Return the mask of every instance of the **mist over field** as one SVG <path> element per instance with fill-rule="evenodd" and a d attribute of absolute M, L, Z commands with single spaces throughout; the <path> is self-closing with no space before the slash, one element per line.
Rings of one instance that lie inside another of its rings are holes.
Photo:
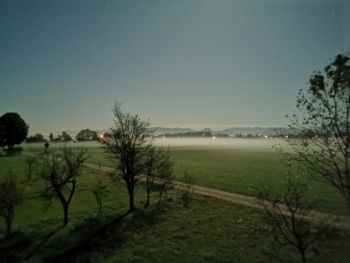
<path fill-rule="evenodd" d="M 285 146 L 288 144 L 284 141 L 286 140 L 276 138 L 272 139 L 255 139 L 233 138 L 214 138 L 216 139 L 210 138 L 170 138 L 160 139 L 156 138 L 155 141 L 156 145 L 164 147 L 199 147 L 222 148 L 243 149 L 266 150 L 274 150 L 273 147 L 278 145 Z"/>
<path fill-rule="evenodd" d="M 240 150 L 275 151 L 277 147 L 281 147 L 286 148 L 288 144 L 284 139 L 276 138 L 263 139 L 263 138 L 254 139 L 236 138 L 169 138 L 155 138 L 153 141 L 156 146 L 163 147 L 167 147 L 171 148 L 175 147 L 192 148 L 228 149 Z M 98 142 L 69 142 L 64 144 L 67 146 L 78 147 L 103 147 L 104 145 Z M 25 143 L 20 146 L 27 148 L 44 148 L 44 145 L 41 143 Z M 49 146 L 54 148 L 58 147 L 63 147 L 63 144 L 59 142 L 51 142 Z"/>

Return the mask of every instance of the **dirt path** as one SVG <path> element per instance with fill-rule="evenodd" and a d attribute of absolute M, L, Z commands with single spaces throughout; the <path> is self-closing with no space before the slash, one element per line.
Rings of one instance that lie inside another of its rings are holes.
<path fill-rule="evenodd" d="M 241 194 L 234 193 L 228 192 L 206 187 L 196 185 L 192 185 L 192 189 L 194 193 L 215 198 L 221 200 L 236 204 L 259 209 L 263 209 L 262 205 L 259 205 L 254 197 Z M 311 211 L 309 219 L 313 221 L 317 221 L 317 219 L 321 219 L 330 220 L 334 222 L 332 225 L 339 229 L 350 231 L 350 217 L 340 216 L 322 212 L 315 211 Z M 113 173 L 116 171 L 113 168 L 109 167 L 94 165 L 96 164 L 86 163 L 85 166 L 91 169 L 96 170 L 101 170 L 102 172 Z M 174 187 L 178 189 L 183 189 L 186 185 L 183 183 L 178 181 L 174 181 Z"/>

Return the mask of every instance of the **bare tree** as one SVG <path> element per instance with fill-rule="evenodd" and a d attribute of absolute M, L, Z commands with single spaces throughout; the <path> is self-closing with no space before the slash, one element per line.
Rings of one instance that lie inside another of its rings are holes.
<path fill-rule="evenodd" d="M 160 203 L 162 199 L 163 194 L 172 188 L 173 184 L 173 175 L 172 170 L 173 164 L 170 158 L 169 152 L 161 150 L 153 146 L 149 148 L 146 161 L 146 187 L 147 197 L 145 207 L 148 207 L 150 204 L 150 195 L 152 191 L 158 191 L 159 195 L 158 203 Z"/>
<path fill-rule="evenodd" d="M 304 197 L 307 186 L 305 183 L 292 178 L 290 172 L 287 176 L 286 189 L 283 194 L 278 194 L 274 193 L 265 185 L 264 190 L 257 190 L 257 199 L 259 204 L 264 208 L 265 214 L 265 221 L 269 226 L 275 240 L 281 245 L 288 245 L 294 248 L 300 255 L 301 262 L 305 263 L 307 260 L 307 252 L 315 245 L 325 239 L 330 232 L 329 224 L 315 218 L 311 218 L 310 215 L 313 205 L 307 202 Z"/>
<path fill-rule="evenodd" d="M 150 122 L 141 120 L 139 116 L 128 113 L 124 113 L 121 109 L 121 105 L 117 103 L 113 107 L 114 121 L 114 126 L 111 130 L 111 136 L 106 137 L 103 142 L 105 143 L 107 152 L 111 154 L 116 161 L 116 166 L 117 176 L 120 176 L 125 182 L 129 197 L 129 210 L 131 211 L 135 210 L 134 197 L 134 192 L 135 186 L 141 174 L 145 172 L 146 166 L 146 156 L 154 130 L 150 126 Z"/>
<path fill-rule="evenodd" d="M 325 67 L 324 72 L 317 72 L 310 77 L 309 86 L 306 91 L 300 91 L 297 100 L 297 111 L 290 117 L 291 123 L 290 127 L 295 128 L 300 131 L 298 138 L 288 140 L 293 150 L 291 156 L 315 178 L 319 179 L 326 182 L 338 190 L 343 197 L 350 212 L 350 60 L 349 53 L 338 54 L 331 63 Z"/>
<path fill-rule="evenodd" d="M 64 227 L 68 222 L 68 212 L 70 204 L 76 189 L 77 178 L 81 173 L 84 161 L 87 159 L 86 153 L 86 149 L 75 149 L 64 147 L 62 150 L 62 154 L 52 153 L 44 157 L 40 174 L 41 178 L 46 182 L 46 186 L 42 194 L 44 198 L 50 200 L 54 198 L 58 199 L 62 206 L 64 215 L 63 222 Z"/>
<path fill-rule="evenodd" d="M 10 236 L 12 232 L 12 223 L 14 218 L 15 212 L 15 208 L 23 202 L 23 196 L 22 191 L 18 186 L 16 177 L 10 169 L 6 181 L 0 183 L 0 216 L 4 218 L 6 226 L 6 237 Z"/>

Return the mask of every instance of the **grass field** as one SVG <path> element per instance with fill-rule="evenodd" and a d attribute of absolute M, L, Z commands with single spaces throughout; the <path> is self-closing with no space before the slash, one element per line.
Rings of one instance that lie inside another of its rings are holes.
<path fill-rule="evenodd" d="M 276 192 L 281 192 L 283 188 L 285 168 L 284 164 L 285 158 L 275 151 L 275 147 L 279 145 L 286 148 L 286 144 L 283 141 L 275 139 L 270 140 L 258 139 L 222 139 L 214 141 L 210 139 L 175 139 L 157 140 L 156 143 L 161 147 L 168 148 L 174 164 L 174 172 L 177 180 L 183 180 L 185 173 L 191 174 L 196 184 L 226 191 L 250 195 L 254 195 L 253 187 L 262 187 L 264 181 Z M 328 212 L 339 214 L 348 214 L 345 204 L 339 193 L 327 185 L 319 182 L 311 181 L 307 197 L 312 202 L 318 199 L 317 210 Z M 69 146 L 77 147 L 83 146 L 88 149 L 89 157 L 88 162 L 113 167 L 114 161 L 105 154 L 102 146 L 97 143 L 70 143 Z M 30 148 L 35 150 L 43 147 L 42 144 L 24 144 L 24 153 Z M 62 143 L 51 143 L 50 148 L 55 148 L 62 147 Z"/>
<path fill-rule="evenodd" d="M 17 209 L 14 226 L 18 233 L 11 241 L 0 241 L 0 262 L 14 262 L 23 260 L 29 262 L 175 262 L 298 262 L 298 257 L 287 247 L 281 247 L 274 244 L 262 220 L 262 215 L 260 211 L 207 198 L 196 196 L 188 209 L 184 208 L 180 201 L 180 192 L 173 191 L 159 209 L 154 206 L 144 212 L 139 211 L 118 219 L 127 209 L 128 202 L 123 183 L 114 181 L 108 175 L 98 174 L 86 170 L 79 180 L 77 191 L 70 208 L 70 224 L 62 230 L 62 210 L 54 199 L 50 205 L 36 197 L 42 184 L 35 179 L 24 183 L 24 156 L 0 157 L 0 176 L 2 180 L 11 166 L 16 173 L 25 190 L 26 202 Z M 342 240 L 342 236 L 338 236 L 326 242 L 317 251 L 323 253 L 314 258 L 319 262 L 347 262 L 350 253 L 346 248 L 350 242 Z M 104 201 L 104 218 L 93 219 L 97 208 L 91 191 L 98 177 L 108 186 L 108 195 Z M 137 207 L 142 207 L 145 192 L 141 184 L 136 192 Z M 0 231 L 5 226 L 0 220 Z"/>
<path fill-rule="evenodd" d="M 270 186 L 274 191 L 281 191 L 285 178 L 284 174 L 286 170 L 283 157 L 272 148 L 273 143 L 262 145 L 260 144 L 256 146 L 252 143 L 246 146 L 242 144 L 236 145 L 216 146 L 208 145 L 202 146 L 198 145 L 184 146 L 170 146 L 169 151 L 174 163 L 174 172 L 177 180 L 183 181 L 186 172 L 192 175 L 196 184 L 231 192 L 250 195 L 254 195 L 253 187 L 262 187 L 264 182 Z M 310 201 L 319 200 L 318 209 L 322 211 L 330 212 L 338 214 L 347 214 L 348 212 L 343 199 L 337 191 L 325 184 L 320 182 L 311 181 L 309 191 L 306 196 Z M 90 157 L 88 161 L 95 164 L 113 167 L 113 159 L 108 158 L 102 147 L 88 147 Z"/>

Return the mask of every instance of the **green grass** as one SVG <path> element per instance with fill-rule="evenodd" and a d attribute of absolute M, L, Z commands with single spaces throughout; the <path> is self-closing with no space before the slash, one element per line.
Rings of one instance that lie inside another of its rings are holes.
<path fill-rule="evenodd" d="M 185 172 L 192 175 L 196 184 L 231 192 L 249 195 L 254 195 L 253 187 L 262 187 L 264 182 L 277 192 L 282 192 L 285 178 L 284 174 L 286 170 L 283 158 L 280 154 L 268 148 L 262 148 L 258 149 L 252 148 L 244 149 L 242 148 L 236 149 L 232 147 L 221 148 L 217 147 L 181 147 L 169 147 L 170 154 L 174 163 L 174 171 L 176 180 L 184 181 Z M 312 202 L 318 199 L 317 209 L 338 214 L 349 214 L 344 201 L 340 194 L 331 187 L 323 183 L 319 182 L 311 181 L 309 191 L 306 196 Z M 105 154 L 102 147 L 88 147 L 89 157 L 88 162 L 113 167 L 113 160 Z"/>
<path fill-rule="evenodd" d="M 185 173 L 192 175 L 196 184 L 221 190 L 249 195 L 254 195 L 254 188 L 261 188 L 264 182 L 276 192 L 283 192 L 285 174 L 284 158 L 272 148 L 273 143 L 262 141 L 249 140 L 246 144 L 242 143 L 237 145 L 217 146 L 173 146 L 169 148 L 170 154 L 174 163 L 174 172 L 176 180 L 183 181 Z M 310 190 L 305 195 L 310 202 L 317 200 L 317 209 L 321 211 L 344 215 L 349 214 L 342 196 L 336 190 L 325 183 L 309 181 Z M 89 156 L 88 162 L 104 166 L 115 167 L 114 160 L 105 153 L 103 147 L 96 143 L 88 143 L 84 145 L 87 147 Z M 35 150 L 40 148 L 37 144 L 24 144 L 24 153 L 30 149 Z M 63 145 L 59 143 L 54 143 L 49 147 L 55 150 Z M 82 145 L 71 143 L 70 146 Z"/>
<path fill-rule="evenodd" d="M 111 220 L 121 215 L 127 210 L 128 202 L 126 191 L 122 182 L 118 182 L 103 174 L 99 174 L 86 170 L 79 179 L 76 194 L 73 199 L 70 209 L 70 224 L 63 229 L 58 229 L 62 223 L 62 211 L 58 202 L 53 200 L 50 206 L 44 201 L 35 197 L 40 190 L 41 183 L 34 178 L 31 182 L 24 182 L 25 176 L 23 172 L 24 162 L 24 156 L 0 157 L 0 181 L 6 176 L 7 169 L 11 167 L 16 171 L 19 180 L 25 190 L 26 200 L 22 206 L 17 209 L 14 225 L 15 229 L 22 234 L 17 238 L 23 242 L 11 250 L 11 246 L 5 242 L 0 242 L 0 249 L 4 256 L 12 253 L 14 257 L 10 262 L 18 261 L 40 244 L 45 236 L 54 230 L 58 230 L 26 261 L 31 262 L 41 262 L 45 260 L 51 262 L 193 262 L 298 262 L 298 258 L 289 247 L 281 247 L 274 245 L 272 238 L 263 223 L 261 211 L 231 204 L 199 196 L 195 197 L 189 208 L 184 208 L 179 200 L 180 192 L 173 191 L 158 210 L 154 205 L 144 213 L 140 212 L 128 215 L 120 220 L 113 222 Z M 346 262 L 350 255 L 346 248 L 348 241 L 339 247 L 344 240 L 338 237 L 326 242 L 321 250 L 323 256 L 318 256 L 316 262 L 330 262 L 329 258 L 331 254 L 334 262 Z M 97 207 L 91 192 L 96 182 L 99 177 L 108 187 L 109 194 L 104 201 L 104 211 L 105 217 L 99 220 L 91 220 L 95 214 Z M 136 202 L 138 207 L 142 207 L 145 199 L 145 192 L 143 186 L 139 185 L 136 191 Z M 4 229 L 4 224 L 0 220 L 0 231 Z M 7 250 L 1 250 L 5 246 L 10 246 Z M 332 247 L 336 245 L 337 254 Z M 151 202 L 155 203 L 155 195 Z"/>
<path fill-rule="evenodd" d="M 255 210 L 202 197 L 196 197 L 189 209 L 183 209 L 177 204 L 171 204 L 166 212 L 158 216 L 155 223 L 151 228 L 146 224 L 141 226 L 140 231 L 132 231 L 128 236 L 128 241 L 121 246 L 120 250 L 116 250 L 101 261 L 108 262 L 226 262 L 299 262 L 298 257 L 287 247 L 280 247 L 273 243 L 270 233 L 266 230 L 261 213 Z M 333 258 L 336 262 L 347 261 L 346 250 L 337 248 L 340 253 Z M 330 250 L 326 249 L 323 259 L 319 257 L 317 262 L 329 262 Z"/>

